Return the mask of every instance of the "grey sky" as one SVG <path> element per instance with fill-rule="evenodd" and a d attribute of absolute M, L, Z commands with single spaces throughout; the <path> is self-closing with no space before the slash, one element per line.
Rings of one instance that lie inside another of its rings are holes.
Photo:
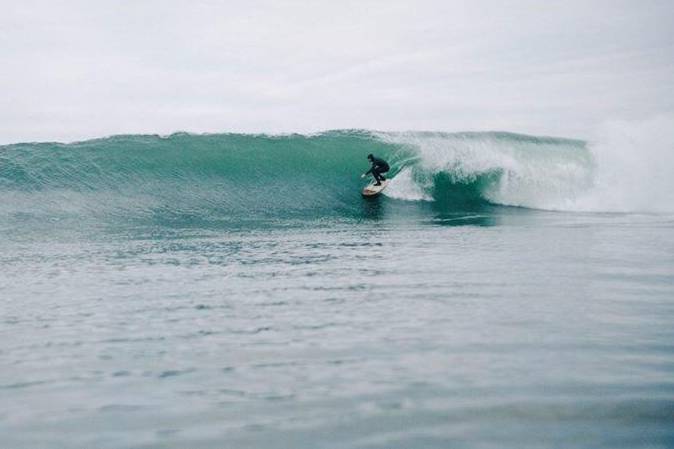
<path fill-rule="evenodd" d="M 596 126 L 608 120 L 629 120 L 674 113 L 674 4 L 668 0 L 504 1 L 140 1 L 0 1 L 0 87 L 0 143 L 34 140 L 72 140 L 119 133 L 222 132 L 302 132 L 341 128 L 365 128 L 383 130 L 501 130 L 587 138 Z"/>

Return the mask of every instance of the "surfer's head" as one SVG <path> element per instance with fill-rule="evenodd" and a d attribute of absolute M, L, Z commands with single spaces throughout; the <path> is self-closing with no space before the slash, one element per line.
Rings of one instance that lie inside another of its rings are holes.
<path fill-rule="evenodd" d="M 373 154 L 368 154 L 367 158 L 369 161 L 373 161 L 374 157 Z"/>

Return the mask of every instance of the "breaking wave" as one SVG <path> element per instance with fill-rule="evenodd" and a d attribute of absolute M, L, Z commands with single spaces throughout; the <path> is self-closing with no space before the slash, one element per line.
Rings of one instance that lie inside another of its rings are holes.
<path fill-rule="evenodd" d="M 251 135 L 237 134 L 193 135 L 180 132 L 169 136 L 139 135 L 119 136 L 74 143 L 28 143 L 0 146 L 0 219 L 5 223 L 70 221 L 71 225 L 96 218 L 106 223 L 148 221 L 160 224 L 188 224 L 242 222 L 248 220 L 320 219 L 334 217 L 363 218 L 370 208 L 359 192 L 365 182 L 358 176 L 367 169 L 366 155 L 371 152 L 392 162 L 391 183 L 384 197 L 376 200 L 398 209 L 399 214 L 462 211 L 483 207 L 508 206 L 553 210 L 612 211 L 674 211 L 672 180 L 674 129 L 671 120 L 663 119 L 639 124 L 614 124 L 606 127 L 595 142 L 495 132 L 466 133 L 333 131 L 312 135 Z"/>

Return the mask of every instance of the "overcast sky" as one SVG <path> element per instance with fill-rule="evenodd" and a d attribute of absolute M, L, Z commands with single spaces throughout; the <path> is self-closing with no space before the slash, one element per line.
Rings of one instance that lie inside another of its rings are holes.
<path fill-rule="evenodd" d="M 364 128 L 380 130 L 500 130 L 584 138 L 605 120 L 628 120 L 674 113 L 674 3 L 670 0 L 622 0 L 368 1 L 257 1 L 137 0 L 59 1 L 0 0 L 0 143 L 41 140 L 67 141 L 119 133 L 224 132 L 306 132 L 342 128 Z"/>

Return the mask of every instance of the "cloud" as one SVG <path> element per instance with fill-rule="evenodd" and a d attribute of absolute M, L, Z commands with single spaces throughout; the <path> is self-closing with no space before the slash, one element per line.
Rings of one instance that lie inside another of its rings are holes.
<path fill-rule="evenodd" d="M 583 137 L 605 119 L 629 119 L 674 111 L 674 62 L 673 15 L 669 1 L 601 1 L 587 2 L 489 1 L 467 2 L 427 1 L 260 1 L 238 2 L 192 1 L 125 1 L 48 1 L 2 2 L 0 49 L 2 96 L 0 100 L 0 143 L 33 140 L 71 140 L 117 133 L 167 133 L 178 130 L 201 132 L 235 131 L 252 132 L 314 131 L 329 128 L 472 130 L 492 129 Z"/>

